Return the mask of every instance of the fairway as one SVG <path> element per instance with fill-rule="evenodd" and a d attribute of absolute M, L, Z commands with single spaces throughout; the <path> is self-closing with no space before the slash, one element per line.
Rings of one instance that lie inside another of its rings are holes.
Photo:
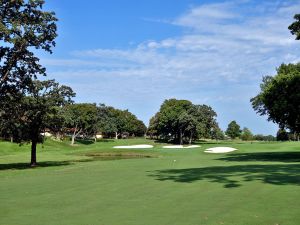
<path fill-rule="evenodd" d="M 0 9 L 0 225 L 300 225 L 300 13 L 300 0 L 290 1 L 221 0 L 203 1 L 192 0 L 102 1 L 1 0 Z"/>
<path fill-rule="evenodd" d="M 296 225 L 300 223 L 299 203 L 300 197 L 300 144 L 295 142 L 285 143 L 222 143 L 221 145 L 236 147 L 238 151 L 226 154 L 208 154 L 203 152 L 206 147 L 220 146 L 218 143 L 201 143 L 202 147 L 197 149 L 163 149 L 161 145 L 148 140 L 138 139 L 101 142 L 94 144 L 84 143 L 71 148 L 67 143 L 47 141 L 43 148 L 39 145 L 38 158 L 41 166 L 34 169 L 27 169 L 26 165 L 29 159 L 29 146 L 20 146 L 8 143 L 1 142 L 0 174 L 1 178 L 0 195 L 0 224 L 10 225 L 29 224 L 108 224 L 112 225 L 169 224 L 179 225 L 210 224 L 244 224 Z M 119 151 L 111 148 L 115 145 L 126 144 L 146 144 L 154 144 L 153 149 Z M 130 159 L 112 160 L 114 154 L 118 156 L 126 156 Z M 112 158 L 94 157 L 98 155 L 110 155 Z"/>

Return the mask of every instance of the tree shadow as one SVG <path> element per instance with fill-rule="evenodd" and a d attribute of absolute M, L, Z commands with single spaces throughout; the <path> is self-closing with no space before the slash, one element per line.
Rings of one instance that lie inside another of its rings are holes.
<path fill-rule="evenodd" d="M 101 152 L 95 152 L 91 153 L 87 153 L 83 155 L 88 157 L 88 158 L 72 160 L 64 161 L 46 161 L 38 162 L 36 166 L 32 167 L 31 168 L 30 163 L 14 163 L 0 164 L 0 171 L 5 170 L 20 170 L 31 169 L 49 167 L 66 166 L 81 162 L 104 161 L 120 160 L 127 159 L 134 159 L 153 158 L 158 157 L 157 155 L 153 154 L 145 154 L 133 152 L 123 152 L 125 153 L 119 152 L 112 153 L 108 152 L 109 153 Z"/>
<path fill-rule="evenodd" d="M 76 139 L 76 143 L 87 145 L 95 144 L 95 143 L 94 139 Z"/>
<path fill-rule="evenodd" d="M 42 162 L 38 162 L 36 166 L 35 167 L 31 167 L 29 163 L 16 163 L 0 164 L 0 171 L 3 170 L 18 170 L 31 169 L 47 167 L 53 167 L 70 165 L 74 163 L 74 161 L 44 161 Z"/>
<path fill-rule="evenodd" d="M 257 153 L 240 153 L 230 154 L 224 157 L 223 157 L 216 160 L 231 161 L 229 162 L 236 161 L 247 161 L 245 162 L 254 161 L 260 161 L 279 162 L 283 162 L 287 163 L 300 162 L 300 152 L 261 152 Z"/>
<path fill-rule="evenodd" d="M 163 181 L 171 181 L 183 183 L 190 183 L 200 181 L 208 181 L 223 184 L 224 188 L 233 188 L 238 187 L 247 182 L 254 181 L 258 181 L 269 184 L 278 185 L 295 185 L 300 186 L 300 164 L 289 164 L 285 165 L 279 164 L 273 164 L 271 165 L 245 165 L 223 166 L 210 167 L 198 168 L 176 169 L 162 170 L 154 171 L 154 173 L 149 175 L 156 178 L 156 180 Z"/>
<path fill-rule="evenodd" d="M 171 140 L 163 139 L 149 139 L 152 140 L 156 143 L 167 144 L 174 144 L 175 142 Z"/>
<path fill-rule="evenodd" d="M 115 142 L 115 139 L 97 139 L 97 142 L 105 142 L 103 143 L 111 142 Z"/>

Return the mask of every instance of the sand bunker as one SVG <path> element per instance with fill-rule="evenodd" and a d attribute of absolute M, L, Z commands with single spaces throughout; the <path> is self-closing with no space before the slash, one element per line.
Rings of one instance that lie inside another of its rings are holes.
<path fill-rule="evenodd" d="M 153 145 L 139 144 L 141 145 L 136 145 L 120 146 L 115 146 L 112 148 L 121 149 L 140 149 L 149 148 L 153 148 Z"/>
<path fill-rule="evenodd" d="M 210 148 L 205 150 L 204 152 L 209 153 L 226 153 L 234 151 L 238 150 L 237 149 L 229 147 L 213 147 L 215 148 Z"/>
<path fill-rule="evenodd" d="M 175 149 L 173 148 L 177 149 L 181 149 L 184 148 L 182 149 L 191 148 L 197 148 L 202 146 L 196 145 L 191 145 L 187 146 L 179 145 L 170 145 L 168 146 L 163 146 L 163 148 L 171 149 Z"/>

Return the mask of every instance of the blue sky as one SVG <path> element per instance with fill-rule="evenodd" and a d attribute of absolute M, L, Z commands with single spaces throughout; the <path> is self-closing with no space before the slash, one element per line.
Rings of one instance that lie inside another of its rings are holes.
<path fill-rule="evenodd" d="M 263 75 L 273 75 L 280 63 L 300 62 L 300 42 L 294 40 L 287 27 L 293 20 L 293 15 L 300 12 L 300 0 L 280 1 L 273 0 L 259 1 L 242 0 L 222 1 L 170 0 L 90 0 L 85 2 L 77 0 L 62 0 L 58 1 L 47 1 L 46 8 L 55 11 L 59 20 L 57 44 L 52 55 L 41 54 L 41 63 L 46 66 L 49 78 L 54 78 L 61 83 L 71 86 L 77 94 L 76 102 L 89 102 L 102 103 L 123 109 L 129 109 L 147 124 L 149 120 L 158 110 L 163 100 L 170 98 L 187 99 L 196 104 L 208 104 L 217 112 L 220 128 L 225 129 L 230 121 L 235 120 L 243 127 L 247 127 L 255 133 L 276 134 L 277 126 L 256 114 L 253 110 L 249 100 L 256 95 Z"/>

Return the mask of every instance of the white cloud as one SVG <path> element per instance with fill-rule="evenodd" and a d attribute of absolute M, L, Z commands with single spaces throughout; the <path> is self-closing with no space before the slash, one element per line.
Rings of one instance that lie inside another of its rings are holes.
<path fill-rule="evenodd" d="M 249 8 L 249 4 L 242 4 L 235 2 L 231 2 L 216 4 L 208 4 L 193 8 L 189 11 L 173 21 L 173 24 L 185 27 L 192 28 L 194 33 L 218 36 L 223 39 L 238 40 L 261 42 L 262 44 L 279 45 L 287 45 L 292 43 L 293 38 L 288 33 L 287 26 L 291 21 L 294 14 L 298 12 L 300 1 L 287 2 L 278 4 L 272 0 L 272 4 L 265 2 L 259 3 L 258 8 Z"/>
<path fill-rule="evenodd" d="M 222 21 L 230 19 L 237 18 L 239 15 L 231 11 L 232 5 L 233 7 L 232 3 L 218 3 L 216 4 L 211 4 L 203 5 L 196 7 L 192 8 L 186 13 L 175 20 L 174 19 L 173 24 L 183 26 L 194 28 L 196 29 L 204 27 L 208 27 L 210 25 L 206 22 L 210 22 L 213 23 L 217 21 Z"/>
<path fill-rule="evenodd" d="M 292 20 L 292 16 L 300 1 L 286 2 L 280 4 L 260 3 L 259 8 L 249 8 L 249 4 L 232 2 L 213 4 L 207 4 L 192 8 L 184 14 L 173 20 L 172 24 L 194 28 L 183 35 L 162 40 L 145 41 L 134 48 L 126 49 L 98 49 L 72 52 L 73 56 L 80 59 L 59 61 L 55 64 L 66 66 L 80 66 L 94 67 L 99 76 L 123 76 L 150 77 L 163 81 L 171 77 L 178 79 L 178 83 L 191 80 L 202 84 L 214 82 L 219 83 L 225 80 L 236 81 L 241 79 L 248 80 L 259 79 L 263 73 L 273 71 L 278 64 L 288 61 L 294 61 L 299 58 L 297 54 L 298 44 L 289 33 L 287 27 Z M 285 56 L 289 53 L 289 57 Z"/>
<path fill-rule="evenodd" d="M 169 21 L 169 25 L 182 27 L 183 33 L 161 40 L 147 40 L 135 46 L 129 45 L 128 49 L 94 49 L 83 51 L 75 51 L 71 53 L 72 59 L 45 60 L 46 64 L 51 66 L 51 75 L 62 81 L 68 81 L 83 95 L 89 96 L 91 91 L 101 97 L 110 90 L 112 99 L 122 99 L 122 103 L 134 100 L 139 102 L 150 101 L 159 100 L 173 96 L 189 97 L 199 103 L 209 101 L 222 102 L 232 108 L 239 101 L 246 101 L 250 110 L 249 96 L 253 96 L 257 91 L 262 75 L 272 75 L 279 64 L 299 61 L 300 42 L 295 41 L 287 28 L 293 19 L 293 15 L 299 11 L 300 1 L 296 1 L 266 1 L 256 4 L 250 1 L 236 1 L 214 4 L 205 4 L 191 8 L 186 12 L 174 19 Z M 243 90 L 236 86 L 241 84 L 247 84 L 247 94 L 240 94 Z M 226 87 L 230 92 L 224 91 Z M 167 23 L 166 19 L 161 22 Z"/>

